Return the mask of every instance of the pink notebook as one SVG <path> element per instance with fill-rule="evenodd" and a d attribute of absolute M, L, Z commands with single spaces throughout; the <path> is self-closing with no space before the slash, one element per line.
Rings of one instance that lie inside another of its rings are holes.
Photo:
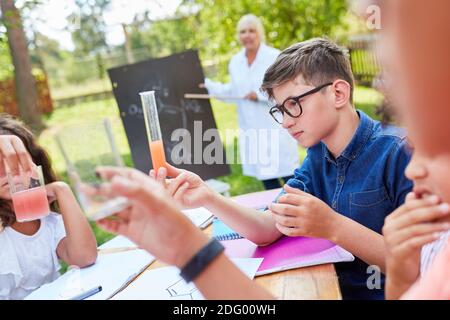
<path fill-rule="evenodd" d="M 241 205 L 252 208 L 261 210 L 267 207 L 270 203 L 274 201 L 277 196 L 278 196 L 282 189 L 278 188 L 279 189 L 275 189 L 257 192 L 236 196 L 235 195 L 232 199 Z"/>
<path fill-rule="evenodd" d="M 256 274 L 261 275 L 296 268 L 329 263 L 346 262 L 353 261 L 354 258 L 352 254 L 331 242 L 327 240 L 314 238 L 300 237 L 282 237 L 276 242 L 268 246 L 260 247 L 246 239 L 230 240 L 221 242 L 225 247 L 225 254 L 232 258 L 264 258 Z"/>

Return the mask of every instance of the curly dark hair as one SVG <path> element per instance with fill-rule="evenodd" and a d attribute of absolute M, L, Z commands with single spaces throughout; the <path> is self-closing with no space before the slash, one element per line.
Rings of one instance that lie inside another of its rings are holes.
<path fill-rule="evenodd" d="M 42 170 L 44 177 L 45 183 L 49 183 L 57 181 L 57 177 L 51 166 L 51 161 L 46 151 L 40 146 L 38 144 L 34 135 L 22 122 L 7 114 L 0 114 L 0 135 L 13 135 L 18 137 L 22 142 L 31 156 L 33 162 L 37 165 L 42 166 Z M 15 214 L 12 207 L 12 200 L 0 199 L 0 221 L 4 227 L 10 226 L 16 222 Z M 55 202 L 50 205 L 52 211 L 59 212 L 58 208 L 56 202 Z"/>
<path fill-rule="evenodd" d="M 372 87 L 383 95 L 383 99 L 380 104 L 376 106 L 375 114 L 380 117 L 380 122 L 381 120 L 382 125 L 397 124 L 398 118 L 396 114 L 394 106 L 392 104 L 392 99 L 390 98 L 389 89 L 388 91 L 389 86 L 386 82 L 386 78 L 383 73 L 379 73 L 379 74 L 375 76 L 372 83 Z"/>
<path fill-rule="evenodd" d="M 396 124 L 396 116 L 394 108 L 392 106 L 386 98 L 381 104 L 376 107 L 375 114 L 379 116 L 380 120 L 383 125 Z"/>

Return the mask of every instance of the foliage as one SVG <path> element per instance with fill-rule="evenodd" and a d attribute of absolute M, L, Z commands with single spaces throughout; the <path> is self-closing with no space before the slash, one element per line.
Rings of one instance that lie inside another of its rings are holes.
<path fill-rule="evenodd" d="M 275 47 L 282 49 L 296 42 L 318 36 L 324 36 L 333 37 L 334 32 L 340 26 L 347 11 L 347 0 L 318 0 L 314 1 L 306 0 L 241 0 L 237 1 L 217 0 L 184 0 L 178 9 L 176 19 L 167 20 L 147 23 L 134 28 L 132 35 L 133 41 L 133 47 L 138 48 L 143 46 L 148 48 L 151 56 L 162 56 L 189 48 L 198 48 L 204 60 L 210 60 L 219 65 L 219 77 L 224 79 L 227 69 L 227 63 L 230 57 L 241 48 L 237 38 L 236 25 L 242 15 L 249 13 L 253 13 L 261 18 L 266 31 L 266 42 Z"/>
<path fill-rule="evenodd" d="M 13 76 L 14 69 L 12 64 L 11 57 L 8 45 L 7 39 L 5 34 L 1 33 L 0 34 L 0 65 L 2 66 L 0 69 L 0 81 L 3 80 L 12 78 Z"/>
<path fill-rule="evenodd" d="M 106 23 L 104 19 L 103 14 L 109 7 L 111 3 L 111 0 L 93 0 L 89 1 L 81 0 L 76 0 L 75 2 L 79 10 L 79 13 L 73 13 L 69 20 L 71 24 L 70 28 L 74 30 L 72 34 L 72 39 L 75 45 L 77 54 L 82 56 L 88 54 L 98 52 L 99 50 L 107 47 L 105 30 L 106 32 Z"/>
<path fill-rule="evenodd" d="M 198 43 L 195 34 L 195 26 L 191 21 L 196 18 L 187 16 L 188 17 L 180 17 L 172 19 L 153 22 L 147 26 L 144 30 L 138 27 L 132 28 L 131 39 L 132 48 L 138 49 L 143 47 L 147 49 L 149 56 L 153 57 L 157 57 L 169 55 L 173 53 L 178 52 L 195 47 L 198 47 Z"/>

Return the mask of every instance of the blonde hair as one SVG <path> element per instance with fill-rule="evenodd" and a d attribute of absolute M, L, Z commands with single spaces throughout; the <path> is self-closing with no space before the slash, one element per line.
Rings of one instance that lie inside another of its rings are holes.
<path fill-rule="evenodd" d="M 238 22 L 237 27 L 237 36 L 239 40 L 239 35 L 240 31 L 246 27 L 250 26 L 254 27 L 258 35 L 261 42 L 264 43 L 265 41 L 265 31 L 261 19 L 256 16 L 252 14 L 247 14 L 243 16 L 242 16 Z"/>

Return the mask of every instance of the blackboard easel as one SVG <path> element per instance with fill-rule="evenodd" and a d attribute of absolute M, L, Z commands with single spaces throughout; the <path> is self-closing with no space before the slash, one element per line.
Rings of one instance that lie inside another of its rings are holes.
<path fill-rule="evenodd" d="M 137 63 L 109 69 L 108 73 L 112 83 L 114 95 L 119 108 L 121 117 L 130 147 L 132 157 L 135 167 L 143 172 L 148 173 L 152 166 L 139 94 L 143 91 L 155 90 L 159 117 L 167 161 L 179 167 L 196 173 L 204 180 L 230 174 L 230 169 L 226 161 L 226 155 L 219 137 L 220 148 L 222 148 L 223 158 L 220 163 L 207 164 L 203 162 L 196 165 L 193 153 L 189 164 L 174 164 L 171 154 L 174 147 L 180 141 L 172 141 L 171 136 L 174 130 L 181 128 L 186 129 L 191 135 L 192 140 L 202 138 L 194 135 L 194 121 L 201 121 L 203 131 L 217 128 L 211 107 L 209 99 L 188 99 L 184 97 L 185 93 L 193 93 L 204 94 L 206 90 L 198 88 L 198 84 L 204 82 L 204 77 L 197 51 L 191 50 L 158 59 L 152 59 Z M 202 141 L 202 150 L 212 142 Z"/>

